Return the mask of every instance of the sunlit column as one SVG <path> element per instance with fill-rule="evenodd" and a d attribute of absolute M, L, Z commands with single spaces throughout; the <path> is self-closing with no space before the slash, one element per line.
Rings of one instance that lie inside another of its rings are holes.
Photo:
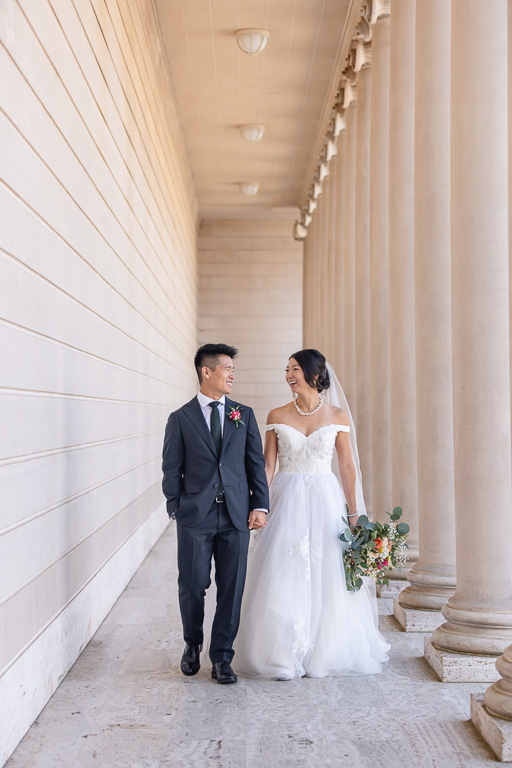
<path fill-rule="evenodd" d="M 346 122 L 343 113 L 340 117 L 341 131 L 337 140 L 336 191 L 336 209 L 335 218 L 334 281 L 335 289 L 334 293 L 335 313 L 334 352 L 333 364 L 338 377 L 343 381 L 344 371 L 343 363 L 344 355 L 343 312 L 343 277 L 344 227 L 345 145 Z"/>
<path fill-rule="evenodd" d="M 337 154 L 330 161 L 329 203 L 328 226 L 328 246 L 327 269 L 327 278 L 326 301 L 328 317 L 327 322 L 327 333 L 325 349 L 324 353 L 331 364 L 334 364 L 335 342 L 335 327 L 336 323 L 335 310 L 335 271 L 336 249 L 336 204 L 337 182 Z"/>
<path fill-rule="evenodd" d="M 439 610 L 455 590 L 455 509 L 453 463 L 453 409 L 452 386 L 450 210 L 450 78 L 450 27 L 451 7 L 443 0 L 416 0 L 415 143 L 415 245 L 416 372 L 419 541 L 419 559 L 407 576 L 412 585 L 400 594 L 400 602 L 404 607 Z"/>
<path fill-rule="evenodd" d="M 455 485 L 457 550 L 457 589 L 442 611 L 447 621 L 433 635 L 433 643 L 439 648 L 471 654 L 501 654 L 512 639 L 512 560 L 508 532 L 510 528 L 511 486 L 508 209 L 507 18 L 507 0 L 452 0 L 451 169 L 452 312 Z M 492 78 L 482 65 L 479 45 L 483 39 L 492 40 Z M 474 109 L 475 93 L 478 97 L 478 109 Z"/>
<path fill-rule="evenodd" d="M 371 410 L 370 320 L 370 124 L 371 92 L 371 44 L 369 40 L 369 27 L 367 27 L 366 40 L 363 29 L 355 42 L 354 68 L 357 74 L 356 140 L 355 223 L 355 285 L 356 347 L 355 351 L 357 398 L 357 437 L 365 500 L 368 509 L 372 511 Z"/>
<path fill-rule="evenodd" d="M 344 211 L 344 255 L 343 286 L 344 308 L 343 316 L 344 330 L 344 347 L 343 378 L 342 385 L 354 419 L 357 415 L 356 378 L 355 359 L 355 172 L 356 150 L 356 92 L 351 79 L 354 73 L 349 71 L 344 86 L 344 102 L 346 127 L 345 136 Z"/>
<path fill-rule="evenodd" d="M 371 341 L 370 346 L 372 435 L 372 474 L 373 508 L 376 515 L 382 518 L 383 512 L 391 507 L 391 450 L 390 427 L 389 354 L 389 327 L 388 194 L 389 181 L 388 170 L 389 144 L 389 77 L 390 3 L 373 1 L 369 7 L 372 27 L 372 68 L 370 154 L 370 326 Z"/>
<path fill-rule="evenodd" d="M 399 0 L 393 3 L 390 25 L 390 109 L 389 146 L 389 241 L 390 387 L 392 503 L 404 509 L 403 520 L 411 525 L 408 540 L 410 562 L 416 562 L 418 555 L 418 516 L 416 408 L 414 298 L 414 111 L 415 29 L 415 0 Z"/>

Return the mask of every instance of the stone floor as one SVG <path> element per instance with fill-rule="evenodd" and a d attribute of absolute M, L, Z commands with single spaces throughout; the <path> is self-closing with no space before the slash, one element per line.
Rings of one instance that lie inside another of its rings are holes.
<path fill-rule="evenodd" d="M 179 669 L 182 641 L 177 606 L 175 528 L 171 525 L 153 550 L 7 764 L 7 768 L 209 768 L 267 768 L 325 766 L 359 768 L 479 768 L 498 764 L 469 721 L 469 693 L 485 691 L 485 684 L 441 684 L 422 658 L 423 634 L 406 634 L 392 616 L 392 600 L 379 600 L 381 629 L 392 644 L 391 659 L 382 675 L 367 677 L 335 677 L 281 682 L 240 679 L 238 685 L 222 687 L 210 680 L 207 664 L 195 678 L 184 678 Z"/>

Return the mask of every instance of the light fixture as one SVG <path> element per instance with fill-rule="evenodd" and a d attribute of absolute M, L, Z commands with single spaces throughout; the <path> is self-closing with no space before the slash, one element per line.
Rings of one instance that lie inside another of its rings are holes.
<path fill-rule="evenodd" d="M 324 180 L 329 175 L 329 171 L 328 166 L 326 162 L 322 162 L 320 166 L 318 176 L 320 182 Z"/>
<path fill-rule="evenodd" d="M 310 199 L 308 201 L 308 213 L 311 214 L 316 210 L 317 206 L 316 200 Z"/>
<path fill-rule="evenodd" d="M 328 162 L 337 154 L 337 150 L 336 143 L 333 138 L 329 138 L 327 142 L 326 149 L 326 161 Z"/>
<path fill-rule="evenodd" d="M 239 48 L 246 53 L 253 56 L 259 55 L 265 48 L 268 42 L 270 35 L 269 30 L 255 28 L 239 29 L 235 34 Z"/>
<path fill-rule="evenodd" d="M 255 196 L 258 192 L 259 188 L 259 183 L 255 182 L 240 182 L 239 187 L 240 191 L 244 196 L 249 197 Z"/>
<path fill-rule="evenodd" d="M 296 221 L 294 225 L 293 236 L 295 240 L 304 240 L 307 236 L 307 228 L 303 224 L 298 221 Z"/>
<path fill-rule="evenodd" d="M 318 182 L 314 182 L 312 190 L 312 198 L 316 200 L 322 192 L 322 188 L 320 183 Z"/>
<path fill-rule="evenodd" d="M 263 136 L 265 129 L 265 125 L 251 124 L 240 125 L 240 133 L 242 137 L 246 142 L 251 143 L 255 143 L 260 141 Z"/>

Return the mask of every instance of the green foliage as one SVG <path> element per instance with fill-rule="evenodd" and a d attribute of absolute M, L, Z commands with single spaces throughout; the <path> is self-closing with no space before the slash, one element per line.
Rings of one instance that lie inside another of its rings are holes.
<path fill-rule="evenodd" d="M 374 578 L 377 584 L 389 584 L 388 579 L 383 578 L 386 571 L 390 571 L 394 567 L 400 569 L 405 563 L 407 545 L 405 541 L 410 529 L 406 523 L 395 524 L 401 517 L 403 513 L 401 507 L 395 507 L 392 513 L 386 512 L 390 519 L 390 523 L 370 522 L 366 515 L 362 515 L 358 518 L 357 525 L 349 526 L 348 507 L 346 505 L 347 519 L 342 518 L 344 523 L 347 527 L 339 535 L 339 539 L 348 545 L 344 553 L 345 574 L 348 591 L 358 591 L 363 584 L 363 576 Z"/>

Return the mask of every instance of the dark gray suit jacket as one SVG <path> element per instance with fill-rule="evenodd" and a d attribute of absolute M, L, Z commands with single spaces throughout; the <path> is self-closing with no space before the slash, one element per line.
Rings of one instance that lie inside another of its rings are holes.
<path fill-rule="evenodd" d="M 241 531 L 248 530 L 248 517 L 250 509 L 269 508 L 269 495 L 260 435 L 254 414 L 251 408 L 225 398 L 225 413 L 221 454 L 219 458 L 197 397 L 192 400 L 170 415 L 166 426 L 163 454 L 163 491 L 167 501 L 167 511 L 170 517 L 173 513 L 177 521 L 187 527 L 195 527 L 203 521 L 213 504 L 218 491 L 220 476 L 223 483 L 227 508 L 233 524 Z M 229 419 L 230 408 L 236 406 L 240 410 L 244 426 Z"/>

